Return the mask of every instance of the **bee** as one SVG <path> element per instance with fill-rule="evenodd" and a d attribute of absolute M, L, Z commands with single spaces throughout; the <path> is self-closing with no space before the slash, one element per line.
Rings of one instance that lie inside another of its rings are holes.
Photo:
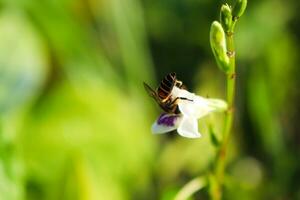
<path fill-rule="evenodd" d="M 144 86 L 146 91 L 151 97 L 155 99 L 155 100 L 158 104 L 165 112 L 170 113 L 176 114 L 180 114 L 180 112 L 177 103 L 179 99 L 193 101 L 184 97 L 179 97 L 173 98 L 172 95 L 172 91 L 175 86 L 181 89 L 185 89 L 187 88 L 183 85 L 182 81 L 177 80 L 175 71 L 173 72 L 168 74 L 164 77 L 160 83 L 159 87 L 155 90 L 152 89 L 149 85 L 144 82 Z"/>

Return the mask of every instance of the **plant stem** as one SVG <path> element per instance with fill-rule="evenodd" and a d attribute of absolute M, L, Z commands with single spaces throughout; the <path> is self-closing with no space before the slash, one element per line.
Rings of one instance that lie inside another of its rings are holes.
<path fill-rule="evenodd" d="M 235 86 L 235 81 L 236 77 L 235 70 L 235 51 L 233 37 L 233 31 L 231 32 L 227 32 L 226 35 L 227 54 L 229 57 L 229 70 L 227 74 L 227 97 L 226 97 L 228 105 L 228 109 L 224 120 L 224 124 L 223 137 L 222 141 L 216 160 L 215 177 L 217 182 L 217 186 L 212 195 L 212 199 L 215 200 L 220 200 L 222 197 L 222 187 L 224 180 L 224 172 L 226 164 L 226 160 L 227 148 L 233 123 L 234 113 L 234 108 Z"/>
<path fill-rule="evenodd" d="M 192 196 L 193 194 L 204 187 L 207 183 L 206 178 L 201 176 L 202 177 L 197 177 L 186 184 L 178 193 L 175 197 L 174 200 L 185 200 Z"/>

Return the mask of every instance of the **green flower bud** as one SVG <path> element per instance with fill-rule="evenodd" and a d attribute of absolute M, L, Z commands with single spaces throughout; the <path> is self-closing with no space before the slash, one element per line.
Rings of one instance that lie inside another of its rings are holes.
<path fill-rule="evenodd" d="M 237 19 L 242 16 L 246 8 L 247 4 L 247 0 L 237 0 L 237 1 L 233 9 L 232 13 L 234 20 Z"/>
<path fill-rule="evenodd" d="M 220 21 L 223 27 L 226 32 L 229 31 L 232 25 L 232 19 L 231 8 L 226 4 L 227 5 L 222 5 L 220 13 Z"/>
<path fill-rule="evenodd" d="M 216 21 L 214 21 L 211 26 L 210 33 L 210 42 L 213 53 L 217 62 L 218 66 L 222 71 L 227 72 L 229 68 L 229 57 L 227 56 L 227 52 L 225 35 L 224 31 L 220 23 Z"/>

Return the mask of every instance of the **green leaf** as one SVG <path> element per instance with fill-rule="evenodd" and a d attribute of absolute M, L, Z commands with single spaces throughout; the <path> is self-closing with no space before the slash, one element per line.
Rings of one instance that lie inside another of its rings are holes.
<path fill-rule="evenodd" d="M 212 143 L 215 147 L 219 147 L 220 146 L 220 142 L 216 135 L 216 134 L 213 129 L 212 125 L 209 126 L 209 131 L 210 139 Z"/>

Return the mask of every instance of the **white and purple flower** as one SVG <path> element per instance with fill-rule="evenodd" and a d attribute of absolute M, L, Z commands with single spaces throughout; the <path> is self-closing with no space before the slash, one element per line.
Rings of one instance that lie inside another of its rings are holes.
<path fill-rule="evenodd" d="M 178 134 L 184 137 L 191 138 L 197 138 L 202 137 L 198 130 L 198 119 L 199 119 L 213 112 L 221 112 L 227 110 L 227 104 L 225 101 L 217 99 L 211 99 L 198 96 L 193 93 L 188 92 L 187 90 L 181 89 L 177 87 L 174 87 L 171 94 L 171 98 L 174 99 L 178 97 L 183 97 L 189 99 L 189 100 L 178 99 L 178 106 L 180 114 L 165 113 L 161 114 L 152 127 L 152 132 L 155 134 L 160 134 L 172 131 L 177 129 Z"/>

